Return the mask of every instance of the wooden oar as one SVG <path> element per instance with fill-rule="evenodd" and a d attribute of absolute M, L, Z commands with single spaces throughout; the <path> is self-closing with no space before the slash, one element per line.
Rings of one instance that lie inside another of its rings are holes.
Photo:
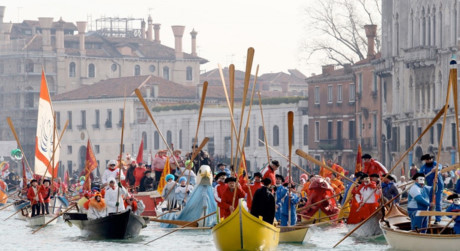
<path fill-rule="evenodd" d="M 452 218 L 448 223 L 445 227 L 444 225 L 444 227 L 439 233 L 440 236 L 447 228 L 455 219 L 456 218 Z"/>
<path fill-rule="evenodd" d="M 192 227 L 198 227 L 198 223 L 196 221 L 193 225 L 192 223 L 194 222 L 187 221 L 175 220 L 170 220 L 160 219 L 153 217 L 148 217 L 150 221 L 158 222 L 163 223 L 171 224 L 181 226 L 186 225 Z"/>
<path fill-rule="evenodd" d="M 353 183 L 357 183 L 346 176 L 328 166 L 320 161 L 309 155 L 305 152 L 300 149 L 297 149 L 295 153 L 305 159 L 310 161 L 317 165 L 321 166 L 334 173 L 340 176 Z"/>
<path fill-rule="evenodd" d="M 56 216 L 40 227 L 31 233 L 34 234 L 45 227 L 46 226 L 50 223 L 55 220 L 60 216 L 68 211 L 77 205 L 78 204 L 75 204 L 69 207 L 64 211 L 61 213 L 60 213 Z"/>
<path fill-rule="evenodd" d="M 288 226 L 292 225 L 291 224 L 291 191 L 292 173 L 291 168 L 292 150 L 293 130 L 294 117 L 294 113 L 290 110 L 287 115 L 288 121 L 287 120 L 288 128 L 288 171 L 289 175 L 288 186 Z"/>
<path fill-rule="evenodd" d="M 234 107 L 235 87 L 235 68 L 234 64 L 231 64 L 229 67 L 229 77 L 230 101 L 230 105 L 232 113 L 234 112 Z M 234 132 L 235 131 L 231 130 L 231 146 L 230 165 L 232 166 L 234 165 L 233 160 L 233 156 L 234 144 L 233 146 L 234 140 Z"/>
<path fill-rule="evenodd" d="M 284 158 L 285 160 L 289 161 L 288 157 L 283 154 L 277 150 L 273 147 L 269 145 L 265 142 L 259 139 L 258 138 L 259 142 L 263 143 L 266 147 L 271 149 L 272 150 L 280 156 Z M 308 175 L 310 176 L 312 175 L 297 164 L 293 162 L 290 163 Z"/>
<path fill-rule="evenodd" d="M 122 168 L 123 166 L 122 159 L 123 149 L 124 131 L 125 117 L 126 97 L 126 86 L 125 84 L 124 96 L 123 113 L 122 111 L 121 138 L 119 155 L 120 161 L 119 159 L 118 174 L 118 181 L 120 184 L 121 180 L 121 173 L 123 172 Z M 117 199 L 116 206 L 116 213 L 118 213 L 119 205 L 120 193 L 121 187 L 118 187 L 118 183 L 117 186 L 117 194 L 116 201 Z M 124 203 L 123 201 L 120 203 Z"/>
<path fill-rule="evenodd" d="M 449 212 L 431 211 L 417 211 L 416 216 L 460 216 L 460 212 Z"/>
<path fill-rule="evenodd" d="M 199 221 L 215 214 L 216 214 L 216 210 L 215 212 L 211 213 L 200 218 L 194 221 L 189 223 L 189 224 L 184 225 L 180 228 L 172 231 L 157 238 L 155 238 L 155 239 L 144 244 L 144 245 L 148 245 L 148 244 L 157 240 L 164 237 L 177 231 L 181 229 L 191 225 Z"/>
<path fill-rule="evenodd" d="M 23 209 L 20 209 L 18 210 L 14 213 L 3 220 L 5 221 L 9 219 L 21 211 Z"/>
<path fill-rule="evenodd" d="M 14 205 L 14 203 L 8 203 L 10 204 L 6 205 L 1 208 L 0 207 L 0 211 L 1 211 L 11 206 L 12 205 Z"/>
<path fill-rule="evenodd" d="M 303 211 L 319 204 L 330 199 L 338 196 L 342 194 L 343 194 L 343 192 L 341 193 L 335 194 L 331 196 L 314 203 L 305 207 L 304 207 L 297 209 L 297 212 Z"/>

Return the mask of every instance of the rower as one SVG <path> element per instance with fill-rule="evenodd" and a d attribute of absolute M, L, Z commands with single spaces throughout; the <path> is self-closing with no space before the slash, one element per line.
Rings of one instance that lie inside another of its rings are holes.
<path fill-rule="evenodd" d="M 40 205 L 42 206 L 41 211 L 42 211 L 41 214 L 49 214 L 49 205 L 51 194 L 50 184 L 50 180 L 47 180 L 47 179 L 43 181 L 43 185 L 41 187 L 40 185 L 39 191 L 43 199 L 43 203 Z"/>
<path fill-rule="evenodd" d="M 411 230 L 424 229 L 421 233 L 426 233 L 426 228 L 428 224 L 428 219 L 424 216 L 416 216 L 417 211 L 422 210 L 420 211 L 425 211 L 429 210 L 430 206 L 434 206 L 430 202 L 430 193 L 431 187 L 425 186 L 425 174 L 421 173 L 416 173 L 412 178 L 412 180 L 415 180 L 415 184 L 411 187 L 409 191 L 408 202 L 408 212 L 411 219 Z"/>
<path fill-rule="evenodd" d="M 270 178 L 272 182 L 272 185 L 275 185 L 276 177 L 276 175 L 275 174 L 278 169 L 280 165 L 278 161 L 276 160 L 272 160 L 270 164 L 264 169 L 263 175 L 263 179 L 268 178 Z M 283 181 L 284 183 L 284 180 Z"/>
<path fill-rule="evenodd" d="M 276 205 L 276 210 L 275 217 L 278 222 L 280 222 L 281 218 L 281 211 L 280 202 L 282 198 L 281 194 L 284 194 L 285 191 L 283 190 L 288 190 L 282 185 L 284 182 L 284 177 L 281 175 L 277 174 L 276 177 L 275 185 L 275 189 L 276 195 L 275 193 Z"/>
<path fill-rule="evenodd" d="M 166 175 L 165 179 L 167 183 L 164 187 L 162 194 L 163 199 L 167 202 L 167 210 L 169 210 L 176 207 L 175 202 L 175 194 L 173 193 L 175 189 L 176 185 L 175 181 L 174 183 L 175 177 L 175 176 L 171 174 L 167 174 L 169 175 Z"/>
<path fill-rule="evenodd" d="M 367 175 L 377 174 L 380 176 L 386 175 L 388 172 L 384 165 L 372 158 L 373 157 L 369 154 L 364 154 L 362 157 L 362 158 L 364 162 L 364 173 L 369 174 Z"/>
<path fill-rule="evenodd" d="M 437 167 L 439 171 L 443 168 L 440 164 L 439 167 L 436 161 L 434 161 L 434 156 L 433 156 L 429 154 L 424 154 L 426 155 L 421 156 L 421 161 L 425 161 L 425 164 L 420 168 L 419 173 L 423 173 L 424 175 L 429 175 L 424 178 L 428 187 L 429 186 L 432 187 L 434 183 L 435 174 L 433 171 L 430 175 L 427 174 L 431 172 L 433 168 Z M 442 176 L 443 175 L 438 174 L 437 176 L 438 180 L 437 181 L 435 206 L 436 206 L 435 210 L 439 212 L 441 211 L 441 201 L 442 195 L 444 188 L 444 182 Z M 436 215 L 434 224 L 438 224 L 441 220 L 441 216 L 437 216 Z"/>
<path fill-rule="evenodd" d="M 89 209 L 87 215 L 88 219 L 95 219 L 107 216 L 107 207 L 105 202 L 103 198 L 102 197 L 101 193 L 97 192 L 96 192 L 94 196 L 94 197 L 89 200 Z"/>
<path fill-rule="evenodd" d="M 452 194 L 447 197 L 447 200 L 452 200 L 453 202 L 446 210 L 446 212 L 460 212 L 460 198 L 459 194 L 455 194 Z M 448 216 L 455 220 L 454 231 L 455 234 L 460 234 L 460 217 L 456 216 Z"/>
<path fill-rule="evenodd" d="M 263 186 L 256 191 L 255 191 L 252 203 L 251 214 L 257 217 L 261 216 L 264 221 L 272 225 L 274 220 L 275 214 L 275 198 L 270 187 L 272 182 L 268 177 L 262 180 Z"/>
<path fill-rule="evenodd" d="M 281 201 L 277 203 L 281 208 L 281 226 L 288 226 L 289 216 L 290 213 L 290 225 L 293 226 L 296 224 L 296 217 L 297 219 L 296 210 L 296 206 L 299 202 L 300 201 L 299 197 L 295 192 L 295 188 L 296 188 L 295 184 L 290 183 L 292 184 L 287 184 L 287 187 L 289 187 L 289 192 L 287 189 L 282 191 L 285 194 L 280 194 L 282 197 Z M 289 202 L 290 204 L 290 209 L 289 206 Z"/>
<path fill-rule="evenodd" d="M 398 197 L 394 201 L 394 203 L 399 203 L 399 192 L 397 187 L 396 187 L 394 183 L 395 181 L 395 176 L 392 174 L 384 177 L 382 184 L 382 189 L 383 195 L 385 198 L 389 200 L 395 197 Z"/>
<path fill-rule="evenodd" d="M 225 182 L 227 176 L 226 172 L 221 172 L 216 175 L 215 179 L 217 183 L 217 184 L 214 188 L 214 197 L 217 203 L 217 205 L 219 209 L 219 215 L 223 215 L 222 198 L 222 196 L 227 188 L 227 184 Z"/>
<path fill-rule="evenodd" d="M 225 218 L 229 216 L 235 209 L 239 204 L 239 199 L 243 198 L 247 195 L 246 194 L 239 185 L 237 186 L 236 182 L 236 178 L 232 177 L 228 177 L 227 179 L 226 177 L 225 183 L 227 183 L 227 188 L 222 196 L 222 201 L 221 205 L 223 210 L 221 210 L 222 212 L 221 218 Z M 235 189 L 237 189 L 235 198 L 234 200 Z"/>
<path fill-rule="evenodd" d="M 40 204 L 42 200 L 40 193 L 39 194 L 38 182 L 36 179 L 32 179 L 31 183 L 31 187 L 28 189 L 27 198 L 29 199 L 32 206 L 32 214 L 31 216 L 33 217 L 40 214 Z"/>
<path fill-rule="evenodd" d="M 105 197 L 106 202 L 107 206 L 107 210 L 108 214 L 118 212 L 124 211 L 125 209 L 122 196 L 128 194 L 126 190 L 121 184 L 122 183 L 118 182 L 118 188 L 115 179 L 111 179 L 109 182 L 109 186 L 106 188 Z"/>
<path fill-rule="evenodd" d="M 117 161 L 115 160 L 110 160 L 107 165 L 107 169 L 104 172 L 101 179 L 103 184 L 101 187 L 103 187 L 107 186 L 109 181 L 113 178 L 114 179 L 118 178 L 118 174 L 120 170 L 121 169 L 117 167 Z M 120 175 L 122 181 L 125 179 L 125 176 L 122 171 Z"/>

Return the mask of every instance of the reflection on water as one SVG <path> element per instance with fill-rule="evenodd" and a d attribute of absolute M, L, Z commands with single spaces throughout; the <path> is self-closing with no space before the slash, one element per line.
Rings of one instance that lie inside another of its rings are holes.
<path fill-rule="evenodd" d="M 157 223 L 151 223 L 141 231 L 141 235 L 134 239 L 126 240 L 89 240 L 80 236 L 80 230 L 76 227 L 70 227 L 60 219 L 57 224 L 48 226 L 31 236 L 33 229 L 27 226 L 25 221 L 14 218 L 14 217 L 6 221 L 3 220 L 13 213 L 12 209 L 8 208 L 0 212 L 0 222 L 1 243 L 0 250 L 23 250 L 27 249 L 70 250 L 143 250 L 155 248 L 161 248 L 162 251 L 175 250 L 201 250 L 205 251 L 215 250 L 211 234 L 211 230 L 188 230 L 178 231 L 145 246 L 144 243 L 168 233 L 172 229 L 161 229 Z M 341 225 L 312 228 L 312 236 L 309 242 L 303 245 L 295 244 L 283 244 L 278 247 L 278 250 L 292 251 L 309 249 L 310 250 L 332 250 L 332 246 L 340 240 L 347 232 L 346 226 Z M 350 237 L 340 244 L 335 250 L 390 250 L 383 237 L 367 240 Z"/>

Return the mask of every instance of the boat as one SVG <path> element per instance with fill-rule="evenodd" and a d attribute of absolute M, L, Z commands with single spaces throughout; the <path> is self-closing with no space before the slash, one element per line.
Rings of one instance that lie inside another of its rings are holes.
<path fill-rule="evenodd" d="M 147 191 L 145 192 L 140 192 L 133 194 L 136 199 L 141 200 L 142 200 L 145 206 L 144 212 L 140 215 L 145 216 L 157 216 L 156 208 L 163 200 L 161 196 L 158 192 L 159 191 Z"/>
<path fill-rule="evenodd" d="M 13 207 L 14 207 L 14 211 L 18 211 L 29 206 L 30 206 L 30 201 L 26 200 L 21 200 L 23 199 L 15 201 Z"/>
<path fill-rule="evenodd" d="M 226 251 L 237 250 L 274 250 L 277 248 L 279 241 L 280 229 L 262 220 L 262 217 L 258 218 L 252 215 L 239 203 L 238 207 L 236 209 L 232 214 L 212 228 L 213 239 L 217 249 Z"/>
<path fill-rule="evenodd" d="M 27 224 L 30 227 L 35 227 L 44 225 L 51 220 L 57 216 L 52 214 L 48 214 L 46 215 L 37 215 L 33 217 L 28 217 L 26 218 Z M 57 221 L 56 220 L 49 222 L 49 225 L 56 224 Z"/>
<path fill-rule="evenodd" d="M 86 213 L 64 213 L 63 220 L 71 226 L 74 225 L 80 228 L 82 235 L 87 238 L 96 239 L 123 239 L 134 238 L 138 236 L 141 229 L 147 226 L 144 219 L 140 216 L 136 215 L 129 210 L 127 210 L 122 212 L 109 214 L 108 216 L 92 220 L 88 219 Z"/>
<path fill-rule="evenodd" d="M 302 224 L 313 224 L 323 222 L 329 222 L 333 223 L 330 221 L 337 219 L 337 214 L 335 215 L 329 215 L 321 210 L 322 209 L 318 209 L 312 216 L 301 215 L 301 220 Z"/>
<path fill-rule="evenodd" d="M 379 225 L 387 242 L 393 249 L 404 250 L 421 250 L 419 251 L 428 250 L 459 250 L 459 245 L 460 235 L 454 233 L 452 227 L 447 227 L 443 233 L 439 234 L 444 227 L 443 225 L 437 225 L 430 227 L 426 233 L 420 233 L 411 230 L 411 222 L 409 216 L 400 207 L 393 205 L 386 214 L 383 220 L 380 220 Z"/>
<path fill-rule="evenodd" d="M 368 220 L 351 235 L 356 237 L 363 238 L 372 238 L 377 237 L 382 235 L 382 231 L 379 226 L 379 221 L 382 216 L 383 216 L 382 212 L 378 212 Z M 348 230 L 350 231 L 360 224 L 360 223 L 356 224 L 346 224 Z"/>
<path fill-rule="evenodd" d="M 283 226 L 279 227 L 280 231 L 279 236 L 279 243 L 303 243 L 307 242 L 310 238 L 311 237 L 311 233 L 309 230 L 309 226 L 301 226 L 298 225 L 294 226 Z"/>

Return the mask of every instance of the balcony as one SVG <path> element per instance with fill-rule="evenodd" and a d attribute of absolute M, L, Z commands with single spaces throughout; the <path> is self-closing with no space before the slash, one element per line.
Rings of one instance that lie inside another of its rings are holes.
<path fill-rule="evenodd" d="M 436 58 L 437 54 L 436 48 L 432 47 L 418 47 L 414 48 L 411 48 L 405 51 L 404 61 L 408 66 L 412 66 L 416 68 L 425 66 L 432 65 L 436 62 Z"/>
<path fill-rule="evenodd" d="M 319 144 L 319 148 L 323 150 L 343 150 L 347 149 L 356 150 L 357 148 L 357 141 L 354 139 L 323 139 L 325 140 L 320 140 Z"/>

